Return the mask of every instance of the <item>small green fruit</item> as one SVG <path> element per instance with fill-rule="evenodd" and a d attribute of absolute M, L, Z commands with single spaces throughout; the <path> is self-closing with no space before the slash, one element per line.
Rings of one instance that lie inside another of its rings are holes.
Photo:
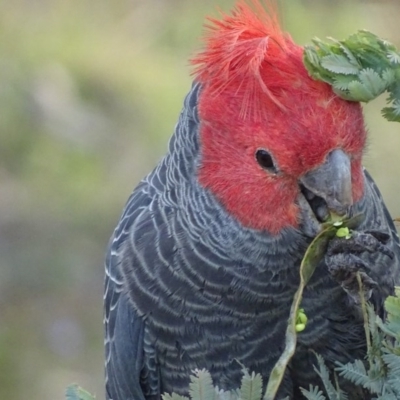
<path fill-rule="evenodd" d="M 336 233 L 336 236 L 340 238 L 343 237 L 347 239 L 351 237 L 349 228 L 345 227 L 342 227 L 338 229 Z"/>
<path fill-rule="evenodd" d="M 296 327 L 296 332 L 300 332 L 304 330 L 306 326 L 308 319 L 305 313 L 303 308 L 299 308 L 297 314 L 296 320 L 296 324 L 295 329 Z"/>
<path fill-rule="evenodd" d="M 296 321 L 302 324 L 306 324 L 308 320 L 308 319 L 305 313 L 300 312 L 298 316 L 298 321 Z"/>

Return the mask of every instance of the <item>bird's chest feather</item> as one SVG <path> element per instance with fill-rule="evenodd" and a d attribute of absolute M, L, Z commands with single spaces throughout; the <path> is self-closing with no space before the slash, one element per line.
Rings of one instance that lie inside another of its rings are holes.
<path fill-rule="evenodd" d="M 234 274 L 228 267 L 216 269 L 198 281 L 187 280 L 179 285 L 171 283 L 178 277 L 169 276 L 169 288 L 174 287 L 175 291 L 166 293 L 159 291 L 160 309 L 147 312 L 145 317 L 148 340 L 155 352 L 150 353 L 159 369 L 162 390 L 169 392 L 173 391 L 183 394 L 187 392 L 189 377 L 193 370 L 205 368 L 211 372 L 215 384 L 222 388 L 230 388 L 239 386 L 243 365 L 252 371 L 260 372 L 264 376 L 268 375 L 272 363 L 277 360 L 283 349 L 284 334 L 292 297 L 297 285 L 297 274 L 292 274 L 293 268 L 284 268 L 278 273 L 270 269 L 258 269 L 244 263 L 237 265 Z M 202 265 L 198 262 L 196 266 L 200 277 Z M 241 268 L 241 274 L 236 271 Z"/>
<path fill-rule="evenodd" d="M 161 207 L 160 203 L 152 202 L 150 219 L 147 209 L 137 218 L 135 227 L 126 246 L 126 260 L 131 260 L 130 264 L 122 264 L 132 303 L 138 314 L 146 323 L 144 381 L 151 382 L 154 389 L 158 386 L 162 392 L 187 393 L 191 371 L 197 368 L 207 368 L 211 373 L 215 384 L 225 389 L 239 386 L 242 373 L 242 365 L 267 377 L 271 369 L 283 350 L 284 336 L 291 303 L 299 282 L 299 265 L 309 242 L 297 231 L 286 231 L 279 237 L 273 237 L 261 232 L 243 229 L 231 218 L 225 218 L 223 212 L 215 213 L 216 205 L 211 203 L 212 212 L 204 208 L 201 221 L 196 210 L 188 207 L 186 213 L 176 213 L 173 208 Z M 327 283 L 322 279 L 318 286 Z"/>
<path fill-rule="evenodd" d="M 293 275 L 287 271 L 281 276 L 269 273 L 263 280 L 262 273 L 255 274 L 254 279 L 243 281 L 230 277 L 230 284 L 215 290 L 215 284 L 211 283 L 209 291 L 207 282 L 203 282 L 203 287 L 199 289 L 187 284 L 180 291 L 179 300 L 172 297 L 160 299 L 164 311 L 163 315 L 151 313 L 146 315 L 146 333 L 150 351 L 148 363 L 157 365 L 157 374 L 162 392 L 176 392 L 183 395 L 187 393 L 190 376 L 193 370 L 205 368 L 210 372 L 215 384 L 224 389 L 231 389 L 240 386 L 243 366 L 268 378 L 271 369 L 283 351 L 285 334 L 290 307 L 297 282 Z M 300 343 L 305 342 L 307 349 L 323 344 L 319 338 L 323 338 L 325 346 L 332 324 L 328 321 L 329 305 L 332 300 L 339 301 L 342 295 L 338 289 L 332 289 L 333 297 L 327 295 L 326 300 L 317 302 L 318 308 L 309 309 L 312 332 L 306 332 L 304 339 L 299 338 Z M 320 295 L 321 288 L 327 284 L 322 282 L 315 287 Z M 310 299 L 305 298 L 305 304 L 313 305 L 312 295 Z"/>

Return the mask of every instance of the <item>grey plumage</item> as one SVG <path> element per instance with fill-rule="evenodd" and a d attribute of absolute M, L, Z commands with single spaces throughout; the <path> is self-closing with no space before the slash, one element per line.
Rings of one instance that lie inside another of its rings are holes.
<path fill-rule="evenodd" d="M 277 235 L 244 227 L 230 215 L 212 194 L 201 186 L 197 179 L 197 169 L 201 161 L 201 148 L 199 140 L 199 121 L 196 106 L 201 85 L 195 83 L 185 101 L 184 107 L 169 146 L 169 152 L 154 170 L 139 184 L 130 197 L 110 243 L 106 264 L 105 301 L 106 390 L 108 400 L 156 400 L 164 392 L 187 393 L 190 372 L 196 368 L 208 368 L 219 388 L 232 389 L 239 385 L 242 368 L 238 361 L 252 371 L 260 372 L 266 379 L 283 348 L 284 336 L 291 301 L 299 281 L 298 267 L 313 234 L 303 221 L 298 229 L 289 228 Z M 296 398 L 299 384 L 304 387 L 318 380 L 311 365 L 316 361 L 310 350 L 320 353 L 331 367 L 335 361 L 345 362 L 363 356 L 365 344 L 362 323 L 357 306 L 351 303 L 346 293 L 328 273 L 326 265 L 322 262 L 306 289 L 303 304 L 309 318 L 307 329 L 299 335 L 298 349 L 282 387 L 281 394 Z M 400 246 L 394 226 L 372 179 L 366 173 L 364 197 L 352 207 L 352 214 L 362 212 L 366 217 L 359 230 L 372 229 L 383 230 L 393 238 L 389 244 L 396 256 L 392 259 L 380 253 L 361 255 L 371 266 L 371 273 L 379 285 L 378 290 L 382 298 L 391 292 L 394 282 L 399 282 Z"/>

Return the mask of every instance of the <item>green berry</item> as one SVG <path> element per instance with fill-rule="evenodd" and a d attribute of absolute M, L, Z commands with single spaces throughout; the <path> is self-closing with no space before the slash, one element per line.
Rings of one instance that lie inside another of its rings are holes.
<path fill-rule="evenodd" d="M 300 312 L 298 316 L 298 321 L 296 321 L 302 324 L 306 324 L 308 320 L 308 319 L 305 313 Z"/>
<path fill-rule="evenodd" d="M 295 327 L 296 331 L 297 332 L 301 332 L 305 329 L 306 325 L 303 323 L 299 323 L 298 325 L 297 323 Z"/>
<path fill-rule="evenodd" d="M 336 233 L 336 236 L 340 238 L 342 237 L 346 238 L 346 239 L 351 237 L 350 234 L 349 228 L 346 227 L 342 227 L 338 229 Z"/>

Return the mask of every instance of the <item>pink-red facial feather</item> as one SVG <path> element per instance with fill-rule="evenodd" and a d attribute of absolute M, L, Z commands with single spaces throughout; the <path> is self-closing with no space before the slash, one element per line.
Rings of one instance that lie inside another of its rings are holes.
<path fill-rule="evenodd" d="M 244 226 L 276 233 L 289 226 L 297 227 L 299 220 L 299 209 L 296 203 L 299 192 L 298 179 L 307 172 L 321 165 L 332 149 L 341 148 L 351 157 L 352 169 L 353 197 L 356 202 L 363 194 L 363 178 L 361 159 L 366 135 L 360 104 L 340 99 L 334 94 L 330 85 L 311 79 L 303 64 L 303 48 L 295 44 L 290 37 L 281 30 L 277 16 L 276 7 L 272 4 L 266 5 L 268 10 L 257 0 L 239 0 L 231 15 L 221 14 L 221 20 L 208 19 L 212 23 L 206 26 L 205 49 L 191 61 L 195 66 L 195 78 L 203 84 L 199 100 L 200 134 L 202 149 L 202 162 L 199 172 L 200 183 L 211 191 Z M 258 149 L 266 149 L 273 157 L 278 170 L 277 174 L 263 170 L 256 161 L 255 154 Z"/>

